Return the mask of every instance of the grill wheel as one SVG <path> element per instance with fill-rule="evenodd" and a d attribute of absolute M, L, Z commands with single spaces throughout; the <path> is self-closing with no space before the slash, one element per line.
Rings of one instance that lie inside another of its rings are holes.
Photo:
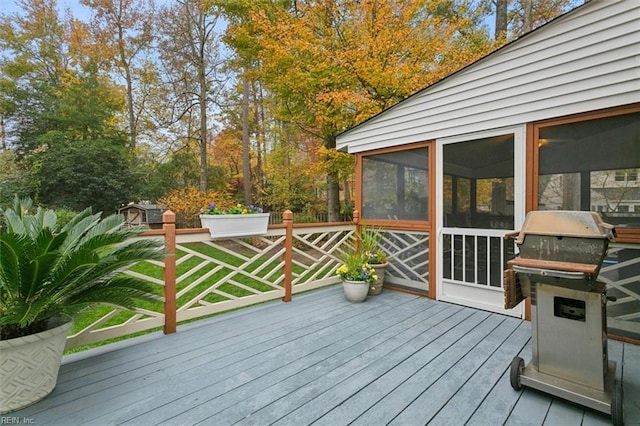
<path fill-rule="evenodd" d="M 623 426 L 624 423 L 623 418 L 623 394 L 622 383 L 620 380 L 616 380 L 613 387 L 612 391 L 611 402 L 611 418 L 613 426 Z"/>
<path fill-rule="evenodd" d="M 510 382 L 513 389 L 519 392 L 523 387 L 520 382 L 520 376 L 524 369 L 524 362 L 523 358 L 519 357 L 514 357 L 511 363 L 510 374 Z"/>

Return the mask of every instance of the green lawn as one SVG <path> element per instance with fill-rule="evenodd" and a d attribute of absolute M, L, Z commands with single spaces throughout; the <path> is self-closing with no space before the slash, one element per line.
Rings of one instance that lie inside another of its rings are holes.
<path fill-rule="evenodd" d="M 255 294 L 248 290 L 233 284 L 234 281 L 260 292 L 271 291 L 273 287 L 239 271 L 234 272 L 228 265 L 238 267 L 247 262 L 241 258 L 202 243 L 191 243 L 183 245 L 194 251 L 215 259 L 220 265 L 208 262 L 204 259 L 194 256 L 178 264 L 176 269 L 178 278 L 177 291 L 180 292 L 214 269 L 219 269 L 205 280 L 186 292 L 176 300 L 179 307 L 190 301 L 216 283 L 224 279 L 226 280 L 217 287 L 220 291 L 236 297 L 244 297 Z M 98 320 L 114 309 L 109 307 L 99 306 L 85 312 L 75 319 L 72 333 L 76 333 Z M 149 277 L 163 280 L 163 268 L 148 262 L 143 262 L 134 266 L 130 270 Z M 264 280 L 273 283 L 282 276 L 282 266 L 276 260 L 259 271 L 258 276 Z M 106 321 L 101 327 L 108 327 L 124 323 L 133 316 L 133 312 L 123 311 Z M 75 352 L 159 330 L 162 328 L 138 333 L 78 348 L 69 349 L 67 353 Z M 268 261 L 268 256 L 256 258 L 242 269 L 248 273 L 256 271 Z M 139 307 L 159 313 L 163 312 L 163 303 L 159 301 L 151 303 L 141 301 Z M 222 294 L 210 293 L 202 299 L 210 303 L 221 302 L 230 299 Z M 294 265 L 294 275 L 309 274 L 314 272 L 300 265 Z M 185 251 L 176 251 L 176 258 L 180 259 L 188 255 Z M 155 291 L 159 296 L 163 296 L 163 286 L 157 285 Z M 187 276 L 185 274 L 203 263 L 207 263 L 196 271 Z M 251 253 L 247 251 L 246 256 L 251 257 Z M 269 276 L 272 271 L 276 272 Z"/>

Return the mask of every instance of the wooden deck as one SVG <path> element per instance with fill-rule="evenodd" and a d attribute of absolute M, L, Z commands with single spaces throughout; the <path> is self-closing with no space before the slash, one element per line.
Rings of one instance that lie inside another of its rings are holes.
<path fill-rule="evenodd" d="M 291 425 L 397 424 L 402 425 L 602 425 L 611 424 L 608 416 L 530 389 L 514 392 L 509 383 L 509 363 L 516 354 L 531 359 L 529 322 L 387 290 L 361 304 L 346 303 L 339 285 L 293 297 L 292 303 L 271 302 L 179 327 L 177 334 L 166 336 L 156 334 L 65 357 L 56 389 L 47 399 L 9 416 L 38 425 L 194 425 L 266 424 Z M 617 375 L 624 380 L 626 425 L 640 424 L 640 347 L 609 340 L 610 358 L 618 362 Z"/>

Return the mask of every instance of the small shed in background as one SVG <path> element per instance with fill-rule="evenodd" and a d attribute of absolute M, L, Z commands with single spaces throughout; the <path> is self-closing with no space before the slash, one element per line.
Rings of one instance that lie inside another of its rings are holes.
<path fill-rule="evenodd" d="M 150 204 L 144 203 L 140 204 L 136 203 L 131 203 L 119 209 L 117 212 L 125 217 L 125 222 L 127 226 L 147 226 L 152 229 L 161 229 L 163 224 L 162 215 L 168 208 L 164 206 L 156 204 Z"/>

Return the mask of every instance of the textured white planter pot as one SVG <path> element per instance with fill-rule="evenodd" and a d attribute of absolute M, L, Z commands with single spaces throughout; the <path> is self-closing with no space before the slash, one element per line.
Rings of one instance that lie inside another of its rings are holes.
<path fill-rule="evenodd" d="M 386 267 L 388 266 L 388 262 L 382 264 L 371 264 L 372 268 L 374 269 L 377 276 L 377 281 L 370 285 L 369 295 L 378 295 L 382 292 Z"/>
<path fill-rule="evenodd" d="M 256 213 L 252 214 L 238 214 L 216 215 L 200 215 L 201 223 L 203 228 L 208 228 L 212 239 L 263 235 L 267 233 L 269 218 L 269 213 Z"/>
<path fill-rule="evenodd" d="M 346 299 L 351 302 L 358 303 L 365 301 L 367 297 L 369 290 L 369 283 L 365 281 L 353 281 L 343 280 L 343 288 Z"/>
<path fill-rule="evenodd" d="M 36 402 L 47 396 L 55 387 L 68 332 L 72 324 L 70 321 L 49 330 L 28 336 L 0 341 L 0 415 L 23 408 Z"/>

